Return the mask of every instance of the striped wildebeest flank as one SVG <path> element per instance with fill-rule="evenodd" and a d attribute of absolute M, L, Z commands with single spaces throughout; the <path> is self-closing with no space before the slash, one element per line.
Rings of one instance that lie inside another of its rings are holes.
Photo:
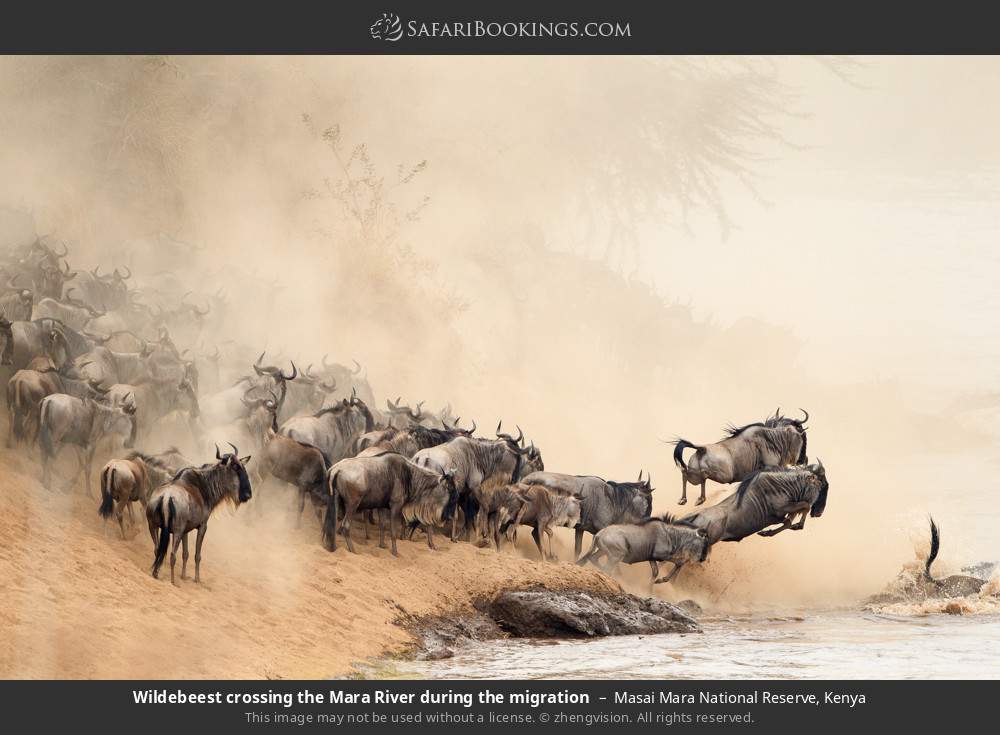
<path fill-rule="evenodd" d="M 35 317 L 47 317 L 57 319 L 75 330 L 85 330 L 89 322 L 93 319 L 103 316 L 105 312 L 101 311 L 81 300 L 73 297 L 72 293 L 77 289 L 71 287 L 61 299 L 46 297 L 39 300 L 34 309 Z"/>
<path fill-rule="evenodd" d="M 698 527 L 691 522 L 675 519 L 668 513 L 660 517 L 651 517 L 637 523 L 611 525 L 601 530 L 594 536 L 591 548 L 577 563 L 582 566 L 589 562 L 599 566 L 609 574 L 614 573 L 619 563 L 632 564 L 646 562 L 650 564 L 654 584 L 671 582 L 684 565 L 690 562 L 705 562 L 711 545 L 704 529 Z M 659 563 L 670 562 L 675 566 L 668 576 L 659 578 Z M 598 561 L 603 556 L 603 565 Z"/>
<path fill-rule="evenodd" d="M 374 429 L 374 418 L 366 403 L 353 392 L 349 399 L 344 399 L 332 406 L 321 409 L 310 416 L 301 416 L 290 418 L 280 426 L 279 433 L 303 443 L 317 447 L 334 463 L 353 454 L 353 449 L 359 436 Z"/>
<path fill-rule="evenodd" d="M 99 398 L 104 395 L 103 391 L 86 381 L 72 378 L 59 371 L 48 357 L 36 357 L 23 369 L 19 370 L 12 375 L 8 382 L 6 395 L 9 421 L 8 448 L 22 441 L 33 443 L 37 437 L 40 403 L 46 396 L 58 393 L 63 393 L 82 398 L 88 397 Z"/>
<path fill-rule="evenodd" d="M 153 491 L 146 506 L 147 525 L 156 550 L 151 570 L 152 576 L 156 579 L 170 546 L 171 583 L 176 584 L 175 569 L 177 547 L 183 542 L 183 553 L 181 579 L 186 579 L 186 565 L 189 558 L 187 536 L 192 530 L 197 530 L 195 553 L 195 582 L 200 582 L 201 551 L 209 520 L 215 508 L 223 502 L 232 502 L 237 508 L 252 498 L 251 484 L 245 465 L 252 457 L 239 457 L 238 448 L 230 443 L 233 452 L 222 455 L 216 446 L 216 462 L 182 469 L 167 483 Z"/>
<path fill-rule="evenodd" d="M 134 450 L 122 458 L 110 460 L 104 467 L 100 475 L 101 481 L 101 502 L 98 512 L 101 517 L 107 519 L 114 515 L 119 525 L 122 537 L 125 540 L 124 512 L 127 507 L 130 525 L 134 525 L 132 503 L 139 502 L 144 512 L 153 489 L 166 482 L 182 468 L 190 464 L 179 452 L 176 448 L 170 448 L 157 455 L 150 455 Z"/>
<path fill-rule="evenodd" d="M 454 514 L 457 498 L 453 472 L 428 469 L 420 466 L 399 454 L 387 452 L 376 456 L 346 458 L 336 463 L 327 473 L 327 485 L 330 501 L 324 526 L 324 540 L 329 550 L 336 550 L 336 532 L 343 532 L 349 551 L 355 552 L 351 536 L 351 521 L 357 511 L 374 510 L 384 511 L 380 514 L 379 548 L 385 548 L 385 527 L 384 516 L 388 516 L 392 555 L 398 557 L 396 519 L 401 516 L 405 523 L 421 525 L 427 534 L 429 548 L 434 549 L 433 527 L 447 520 Z M 343 508 L 343 521 L 339 522 L 341 504 Z"/>
<path fill-rule="evenodd" d="M 804 527 L 806 515 L 819 518 L 825 510 L 829 485 L 823 464 L 818 460 L 816 464 L 754 472 L 742 481 L 737 491 L 713 506 L 685 516 L 682 520 L 705 530 L 712 545 L 720 541 L 738 541 L 753 534 L 769 537 L 787 529 L 800 530 Z M 795 517 L 801 515 L 801 519 L 796 524 Z M 779 524 L 775 529 L 767 527 Z"/>
<path fill-rule="evenodd" d="M 91 467 L 99 442 L 106 438 L 120 441 L 124 447 L 131 448 L 134 442 L 136 425 L 134 404 L 129 403 L 119 406 L 108 405 L 91 398 L 79 398 L 66 394 L 58 393 L 44 397 L 40 405 L 39 418 L 39 444 L 41 452 L 42 482 L 45 487 L 50 488 L 52 462 L 64 444 L 76 447 L 79 463 L 77 474 L 70 480 L 70 487 L 79 475 L 83 473 L 86 492 L 91 495 Z"/>
<path fill-rule="evenodd" d="M 522 485 L 516 487 L 523 501 L 516 515 L 509 523 L 508 530 L 512 542 L 516 542 L 517 527 L 523 525 L 531 527 L 531 534 L 542 560 L 558 561 L 552 545 L 553 529 L 557 527 L 575 528 L 580 522 L 581 500 L 573 494 L 551 489 L 543 485 Z M 548 554 L 544 548 L 544 538 L 548 538 Z"/>
<path fill-rule="evenodd" d="M 319 514 L 327 505 L 326 474 L 331 464 L 319 449 L 278 433 L 277 416 L 284 401 L 271 391 L 269 398 L 255 399 L 259 406 L 251 409 L 250 431 L 255 441 L 255 461 L 251 467 L 255 482 L 273 477 L 298 489 L 298 506 L 297 523 L 300 523 L 307 497 L 311 498 Z"/>
<path fill-rule="evenodd" d="M 515 438 L 508 434 L 500 432 L 502 422 L 497 425 L 495 440 L 460 436 L 446 443 L 417 451 L 412 460 L 421 466 L 441 472 L 453 470 L 464 519 L 463 536 L 468 538 L 474 530 L 478 509 L 477 490 L 487 480 L 496 479 L 513 484 L 528 474 L 544 469 L 541 453 L 533 446 L 523 447 L 523 433 L 518 426 L 519 436 Z M 457 530 L 458 519 L 456 513 L 452 518 L 451 539 L 454 543 L 459 541 Z"/>
<path fill-rule="evenodd" d="M 615 524 L 638 523 L 650 516 L 652 509 L 652 491 L 651 478 L 648 474 L 646 480 L 642 480 L 643 473 L 641 469 L 636 482 L 622 482 L 608 481 L 595 476 L 579 476 L 547 472 L 536 472 L 525 476 L 521 483 L 529 485 L 543 485 L 551 489 L 575 495 L 581 499 L 581 522 L 575 527 L 574 560 L 581 555 L 584 532 L 595 534 L 605 527 Z"/>
<path fill-rule="evenodd" d="M 781 467 L 795 464 L 801 458 L 805 441 L 804 423 L 778 416 L 770 418 L 776 424 L 770 427 L 764 422 L 751 423 L 741 427 L 728 426 L 725 430 L 729 436 L 710 445 L 696 445 L 682 438 L 674 440 L 673 458 L 682 475 L 682 495 L 677 504 L 684 505 L 687 501 L 687 483 L 700 485 L 700 496 L 695 504 L 700 505 L 705 502 L 706 481 L 710 479 L 721 484 L 726 484 L 741 481 L 752 473 L 770 467 Z M 686 464 L 683 458 L 683 450 L 693 448 L 695 452 Z"/>

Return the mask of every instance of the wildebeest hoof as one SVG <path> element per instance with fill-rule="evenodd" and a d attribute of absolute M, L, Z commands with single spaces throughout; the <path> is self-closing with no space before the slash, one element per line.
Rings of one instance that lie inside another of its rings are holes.
<path fill-rule="evenodd" d="M 704 503 L 705 502 L 705 498 L 703 497 L 697 500 L 695 504 L 698 505 L 700 505 Z"/>
<path fill-rule="evenodd" d="M 687 503 L 687 499 L 686 498 L 682 498 L 676 503 L 679 505 L 684 505 Z"/>

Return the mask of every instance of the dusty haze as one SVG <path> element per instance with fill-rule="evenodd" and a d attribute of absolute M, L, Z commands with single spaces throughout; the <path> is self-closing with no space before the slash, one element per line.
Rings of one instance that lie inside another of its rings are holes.
<path fill-rule="evenodd" d="M 499 419 L 520 425 L 543 452 L 547 469 L 631 481 L 642 467 L 653 474 L 657 510 L 675 510 L 681 481 L 662 439 L 716 440 L 724 423 L 757 421 L 777 407 L 810 411 L 809 451 L 827 466 L 832 488 L 826 514 L 801 532 L 718 546 L 705 569 L 682 574 L 679 592 L 720 606 L 846 603 L 876 590 L 914 555 L 930 511 L 945 529 L 942 567 L 997 557 L 993 427 L 999 306 L 996 294 L 996 186 L 1000 103 L 985 94 L 1000 78 L 997 59 L 906 59 L 406 58 L 58 58 L 0 59 L 0 204 L 11 244 L 48 232 L 69 243 L 74 267 L 131 265 L 139 282 L 155 289 L 163 269 L 179 275 L 203 303 L 222 288 L 229 299 L 197 341 L 208 346 L 230 339 L 309 363 L 326 353 L 343 362 L 363 363 L 377 395 L 451 406 L 489 432 Z M 629 585 L 646 590 L 644 567 Z M 710 484 L 710 503 L 724 491 Z"/>

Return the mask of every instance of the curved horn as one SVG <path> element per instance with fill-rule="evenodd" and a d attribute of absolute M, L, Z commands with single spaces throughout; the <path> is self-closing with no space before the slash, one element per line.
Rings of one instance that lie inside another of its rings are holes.
<path fill-rule="evenodd" d="M 324 369 L 328 369 L 332 365 L 327 362 L 328 353 L 327 353 L 323 355 L 322 362 L 321 361 L 322 366 Z"/>
<path fill-rule="evenodd" d="M 230 442 L 226 442 L 232 447 L 234 456 L 238 457 L 239 456 L 239 452 L 237 447 L 233 444 Z"/>
<path fill-rule="evenodd" d="M 128 266 L 123 264 L 122 269 L 128 272 L 128 275 L 124 275 L 120 276 L 123 280 L 127 280 L 132 278 L 132 273 Z"/>
<path fill-rule="evenodd" d="M 517 424 L 516 427 L 520 433 L 515 441 L 516 444 L 522 444 L 523 446 L 523 432 Z"/>
<path fill-rule="evenodd" d="M 218 446 L 216 443 L 215 448 L 215 455 L 217 460 L 221 460 L 222 456 Z"/>
<path fill-rule="evenodd" d="M 477 427 L 476 424 L 475 420 L 473 418 L 472 423 L 472 427 L 469 431 L 470 436 L 471 435 L 475 433 Z"/>
<path fill-rule="evenodd" d="M 289 381 L 293 381 L 298 375 L 298 371 L 295 365 L 294 361 L 290 361 L 292 369 L 292 372 L 290 376 L 279 370 L 278 375 L 284 380 Z"/>
<path fill-rule="evenodd" d="M 642 479 L 643 470 L 641 468 L 638 475 L 637 482 L 641 483 Z"/>
<path fill-rule="evenodd" d="M 801 408 L 799 410 L 804 414 L 804 418 L 798 423 L 803 424 L 804 424 L 809 420 L 809 416 L 808 412 Z"/>
<path fill-rule="evenodd" d="M 499 438 L 501 435 L 500 430 L 502 425 L 502 421 L 503 420 L 499 421 L 495 431 L 496 436 Z"/>
<path fill-rule="evenodd" d="M 59 258 L 62 258 L 68 255 L 68 248 L 65 243 L 61 243 L 63 248 L 63 253 L 58 253 L 53 249 L 50 248 L 50 252 L 51 252 Z"/>
<path fill-rule="evenodd" d="M 357 361 L 352 359 L 352 363 L 353 361 L 356 367 L 356 368 L 353 372 L 352 370 L 352 375 L 356 375 L 361 373 L 362 369 L 362 367 Z"/>

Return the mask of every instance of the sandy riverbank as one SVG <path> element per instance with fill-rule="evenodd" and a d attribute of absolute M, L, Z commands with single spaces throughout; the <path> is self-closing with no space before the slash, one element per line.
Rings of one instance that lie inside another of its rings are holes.
<path fill-rule="evenodd" d="M 153 548 L 142 517 L 123 542 L 116 527 L 97 517 L 97 499 L 86 498 L 82 489 L 47 491 L 38 484 L 36 464 L 21 453 L 0 452 L 0 676 L 7 678 L 315 678 L 350 674 L 353 663 L 395 651 L 413 641 L 409 633 L 392 622 L 406 614 L 419 616 L 470 611 L 472 600 L 499 590 L 541 584 L 553 589 L 618 590 L 616 583 L 596 571 L 566 563 L 546 564 L 442 539 L 435 553 L 422 542 L 401 542 L 398 560 L 369 541 L 354 556 L 342 548 L 332 555 L 318 544 L 318 525 L 313 517 L 296 530 L 287 511 L 293 501 L 283 488 L 265 487 L 240 511 L 220 510 L 211 522 L 203 553 L 203 585 L 186 581 L 178 588 L 149 576 Z"/>

